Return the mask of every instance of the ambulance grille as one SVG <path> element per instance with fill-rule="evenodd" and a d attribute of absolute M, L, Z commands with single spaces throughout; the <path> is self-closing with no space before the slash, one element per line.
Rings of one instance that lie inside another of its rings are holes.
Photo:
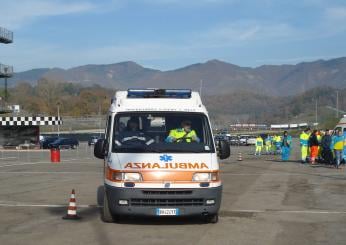
<path fill-rule="evenodd" d="M 204 200 L 199 198 L 196 198 L 192 199 L 131 199 L 131 205 L 134 206 L 201 206 L 204 204 Z"/>
<path fill-rule="evenodd" d="M 192 190 L 143 190 L 143 194 L 148 195 L 190 195 L 192 194 Z"/>

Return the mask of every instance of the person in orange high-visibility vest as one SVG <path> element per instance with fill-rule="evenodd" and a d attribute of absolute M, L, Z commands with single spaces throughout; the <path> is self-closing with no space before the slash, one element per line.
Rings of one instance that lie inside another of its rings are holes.
<path fill-rule="evenodd" d="M 311 164 L 315 164 L 317 156 L 318 156 L 318 151 L 319 143 L 317 137 L 317 130 L 314 130 L 309 139 L 310 153 L 310 162 Z"/>

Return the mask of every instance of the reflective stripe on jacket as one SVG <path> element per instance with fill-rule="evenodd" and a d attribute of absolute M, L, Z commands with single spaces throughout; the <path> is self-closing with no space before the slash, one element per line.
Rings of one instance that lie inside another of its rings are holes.
<path fill-rule="evenodd" d="M 188 143 L 192 142 L 192 138 L 196 138 L 195 139 L 196 142 L 200 142 L 200 139 L 198 138 L 196 133 L 195 130 L 192 130 L 188 133 L 187 134 L 183 128 L 179 128 L 177 129 L 172 129 L 169 134 L 169 135 L 166 140 L 166 142 L 173 142 L 173 139 L 176 139 L 178 142 L 180 138 L 183 142 L 188 142 Z"/>
<path fill-rule="evenodd" d="M 308 142 L 310 135 L 304 132 L 301 134 L 300 135 L 300 144 L 303 146 L 308 146 Z"/>
<path fill-rule="evenodd" d="M 257 137 L 259 138 L 256 138 L 256 146 L 263 146 L 263 139 L 261 137 Z"/>
<path fill-rule="evenodd" d="M 333 136 L 332 141 L 333 149 L 336 150 L 343 150 L 344 146 L 344 136 Z"/>

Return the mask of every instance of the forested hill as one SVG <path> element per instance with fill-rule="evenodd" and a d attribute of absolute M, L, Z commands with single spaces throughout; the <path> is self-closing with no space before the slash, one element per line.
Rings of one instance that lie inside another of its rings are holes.
<path fill-rule="evenodd" d="M 317 99 L 319 119 L 326 120 L 331 117 L 334 117 L 335 113 L 330 107 L 335 107 L 336 101 L 336 89 L 329 87 L 319 87 L 294 96 L 270 96 L 247 91 L 241 91 L 219 95 L 203 95 L 202 98 L 208 109 L 213 120 L 221 124 L 234 123 L 238 122 L 245 123 L 270 123 L 315 121 L 315 104 Z M 19 84 L 15 87 L 10 89 L 10 102 L 14 104 L 20 104 L 24 110 L 31 114 L 56 114 L 57 104 L 59 101 L 62 115 L 77 116 L 83 116 L 96 115 L 100 112 L 104 115 L 108 110 L 111 98 L 114 94 L 115 90 L 106 88 L 96 85 L 88 87 L 84 87 L 78 84 L 59 82 L 53 80 L 41 79 L 35 86 L 25 83 Z M 345 110 L 346 108 L 346 89 L 339 90 L 339 108 Z"/>
<path fill-rule="evenodd" d="M 9 80 L 9 83 L 12 87 L 21 82 L 27 82 L 34 85 L 42 78 L 59 81 L 69 82 L 86 86 L 91 86 L 95 84 L 108 88 L 115 89 L 124 89 L 133 87 L 180 88 L 192 88 L 197 90 L 202 82 L 205 93 L 210 95 L 217 94 L 227 94 L 240 91 L 256 91 L 256 93 L 273 96 L 282 96 L 293 95 L 304 92 L 316 87 L 325 86 L 336 88 L 346 88 L 346 57 L 327 60 L 319 60 L 312 62 L 306 62 L 293 65 L 266 65 L 255 68 L 243 67 L 217 60 L 211 60 L 204 63 L 193 64 L 179 69 L 168 71 L 161 71 L 143 67 L 134 62 L 124 62 L 106 65 L 88 65 L 65 69 L 56 68 L 50 69 L 45 68 L 16 73 L 14 77 Z"/>

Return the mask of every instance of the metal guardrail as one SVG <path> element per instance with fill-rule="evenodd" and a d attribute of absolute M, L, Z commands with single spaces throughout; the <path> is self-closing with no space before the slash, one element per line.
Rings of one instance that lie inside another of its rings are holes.
<path fill-rule="evenodd" d="M 0 42 L 7 43 L 12 43 L 13 41 L 13 32 L 1 27 L 0 28 Z"/>
<path fill-rule="evenodd" d="M 11 66 L 5 65 L 0 63 L 0 77 L 12 77 L 13 73 L 13 67 Z"/>

